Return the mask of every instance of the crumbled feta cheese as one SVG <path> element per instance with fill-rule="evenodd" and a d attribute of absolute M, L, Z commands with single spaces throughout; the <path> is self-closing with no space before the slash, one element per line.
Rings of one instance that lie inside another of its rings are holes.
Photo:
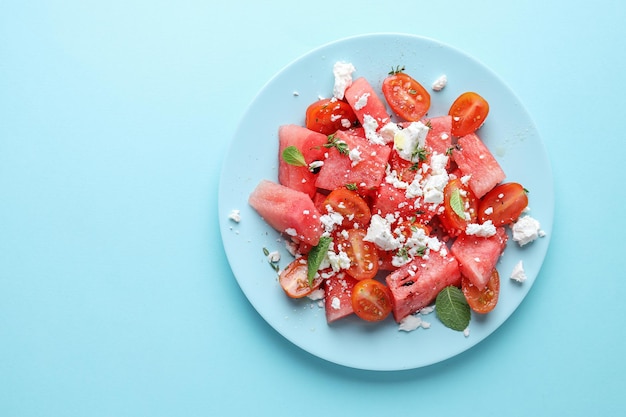
<path fill-rule="evenodd" d="M 351 166 L 355 166 L 363 159 L 361 155 L 361 151 L 358 148 L 354 148 L 349 151 L 349 157 L 352 162 Z"/>
<path fill-rule="evenodd" d="M 343 269 L 349 269 L 351 264 L 350 259 L 346 252 L 340 250 L 338 253 L 336 253 L 330 249 L 327 253 L 327 257 L 330 265 L 332 267 L 333 271 L 337 272 Z"/>
<path fill-rule="evenodd" d="M 483 224 L 479 224 L 473 223 L 468 224 L 465 231 L 467 235 L 475 235 L 479 237 L 488 237 L 492 236 L 496 234 L 496 228 L 493 224 L 491 220 L 486 220 Z"/>
<path fill-rule="evenodd" d="M 535 240 L 539 237 L 545 235 L 540 228 L 540 223 L 535 219 L 528 215 L 525 215 L 519 219 L 513 224 L 512 228 L 513 236 L 513 240 L 517 242 L 521 247 Z"/>
<path fill-rule="evenodd" d="M 354 109 L 356 110 L 360 110 L 364 108 L 367 104 L 370 93 L 364 93 L 364 94 L 360 96 L 357 100 L 354 105 Z"/>
<path fill-rule="evenodd" d="M 526 274 L 523 267 L 523 263 L 521 259 L 514 267 L 512 272 L 509 278 L 520 283 L 524 282 L 527 278 Z"/>
<path fill-rule="evenodd" d="M 312 170 L 314 170 L 320 168 L 324 165 L 324 163 L 323 161 L 315 160 L 317 161 L 312 161 L 309 165 L 309 169 Z"/>
<path fill-rule="evenodd" d="M 297 231 L 293 228 L 287 228 L 285 231 L 286 234 L 293 237 L 297 236 Z"/>
<path fill-rule="evenodd" d="M 230 213 L 228 217 L 233 221 L 237 223 L 238 223 L 241 221 L 240 210 L 237 209 L 233 209 Z"/>
<path fill-rule="evenodd" d="M 377 132 L 379 124 L 375 118 L 368 114 L 363 115 L 363 120 L 362 127 L 364 128 L 365 136 L 371 143 L 376 144 L 384 145 L 385 143 L 382 137 Z"/>
<path fill-rule="evenodd" d="M 487 215 L 493 214 L 494 210 L 492 206 L 488 207 L 484 210 L 484 214 Z"/>
<path fill-rule="evenodd" d="M 320 220 L 323 226 L 326 233 L 329 233 L 333 231 L 337 225 L 341 225 L 344 219 L 343 215 L 332 210 L 331 206 L 327 206 L 327 214 L 321 215 Z"/>
<path fill-rule="evenodd" d="M 413 122 L 403 129 L 397 131 L 394 136 L 394 147 L 398 154 L 401 158 L 411 162 L 415 162 L 415 152 L 419 149 L 424 147 L 424 143 L 429 130 L 429 128 L 421 122 Z"/>
<path fill-rule="evenodd" d="M 317 289 L 313 291 L 309 294 L 307 296 L 310 300 L 315 301 L 322 300 L 324 297 L 325 293 L 324 289 L 320 288 Z"/>
<path fill-rule="evenodd" d="M 378 134 L 382 139 L 385 144 L 392 143 L 397 132 L 398 132 L 402 129 L 394 122 L 388 122 L 379 129 Z"/>
<path fill-rule="evenodd" d="M 331 307 L 336 310 L 339 310 L 341 307 L 341 302 L 339 298 L 337 297 L 333 297 L 331 303 Z"/>
<path fill-rule="evenodd" d="M 267 256 L 268 261 L 272 263 L 276 263 L 280 261 L 281 257 L 280 253 L 277 251 L 271 251 Z"/>
<path fill-rule="evenodd" d="M 341 120 L 341 124 L 345 129 L 349 129 L 352 125 L 351 121 L 349 119 L 343 118 Z"/>
<path fill-rule="evenodd" d="M 334 97 L 340 99 L 344 98 L 345 91 L 352 83 L 352 75 L 356 70 L 353 64 L 344 62 L 336 62 L 333 67 L 334 83 L 333 93 Z"/>
<path fill-rule="evenodd" d="M 402 246 L 402 242 L 399 238 L 394 236 L 391 230 L 391 225 L 395 220 L 393 215 L 389 214 L 384 218 L 378 214 L 375 214 L 371 216 L 371 221 L 364 239 L 366 241 L 372 242 L 378 246 L 381 250 L 393 250 L 398 249 Z"/>
<path fill-rule="evenodd" d="M 414 315 L 409 315 L 401 320 L 399 324 L 398 330 L 408 332 L 415 330 L 420 327 L 429 328 L 430 324 L 422 320 L 420 316 Z"/>
<path fill-rule="evenodd" d="M 448 160 L 448 156 L 444 154 L 434 153 L 431 157 L 431 171 L 430 176 L 427 177 L 422 187 L 424 198 L 424 202 L 427 203 L 441 204 L 443 201 L 443 191 L 449 180 L 449 176 L 447 172 L 446 167 Z"/>
<path fill-rule="evenodd" d="M 432 85 L 432 89 L 435 91 L 441 91 L 447 84 L 447 77 L 444 73 L 434 81 Z"/>

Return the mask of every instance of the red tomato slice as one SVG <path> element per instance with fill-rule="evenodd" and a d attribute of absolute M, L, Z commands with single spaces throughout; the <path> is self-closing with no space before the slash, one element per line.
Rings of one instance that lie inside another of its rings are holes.
<path fill-rule="evenodd" d="M 469 279 L 463 276 L 461 282 L 462 290 L 471 309 L 476 312 L 483 314 L 488 313 L 494 309 L 498 301 L 500 288 L 500 280 L 498 270 L 494 269 L 488 282 L 486 287 L 482 290 L 472 284 Z"/>
<path fill-rule="evenodd" d="M 327 206 L 331 206 L 332 211 L 341 214 L 344 218 L 342 225 L 354 227 L 354 223 L 360 227 L 368 227 L 371 217 L 371 211 L 366 201 L 355 192 L 344 188 L 337 188 L 328 195 L 324 201 L 322 209 L 325 214 L 327 211 Z"/>
<path fill-rule="evenodd" d="M 484 122 L 489 112 L 489 104 L 483 97 L 474 92 L 467 92 L 460 95 L 453 103 L 449 110 L 449 115 L 452 116 L 452 127 L 451 131 L 453 135 L 460 137 L 476 131 Z"/>
<path fill-rule="evenodd" d="M 287 295 L 292 298 L 301 298 L 307 296 L 321 285 L 323 279 L 318 275 L 311 285 L 309 285 L 308 276 L 308 264 L 306 258 L 300 258 L 291 262 L 279 275 L 279 283 Z"/>
<path fill-rule="evenodd" d="M 478 210 L 478 200 L 468 186 L 464 185 L 458 177 L 449 181 L 444 190 L 444 211 L 439 215 L 439 219 L 442 225 L 449 235 L 453 236 L 457 236 L 465 232 L 468 224 L 476 222 Z M 455 199 L 460 199 L 460 208 L 455 203 Z M 460 209 L 462 210 L 455 210 L 455 208 Z M 460 216 L 464 213 L 464 217 Z"/>
<path fill-rule="evenodd" d="M 339 233 L 335 239 L 335 248 L 344 251 L 350 259 L 351 266 L 346 271 L 348 275 L 358 280 L 374 278 L 379 270 L 379 263 L 378 250 L 374 243 L 365 241 L 366 229 L 349 229 Z"/>
<path fill-rule="evenodd" d="M 356 283 L 353 289 L 352 296 L 352 303 L 355 314 L 359 317 L 367 321 L 379 321 L 383 320 L 389 315 L 392 310 L 392 297 L 391 292 L 388 287 L 379 281 L 372 279 L 365 279 Z"/>
<path fill-rule="evenodd" d="M 430 96 L 426 89 L 418 82 L 408 75 L 402 72 L 397 72 L 385 78 L 382 85 L 382 92 L 387 102 L 393 111 L 400 117 L 407 121 L 419 121 L 428 111 L 430 107 Z"/>
<path fill-rule="evenodd" d="M 328 135 L 334 133 L 338 130 L 346 130 L 354 126 L 357 122 L 357 117 L 352 108 L 347 102 L 333 98 L 329 99 L 322 99 L 313 103 L 307 108 L 305 118 L 305 124 L 308 129 Z"/>
<path fill-rule="evenodd" d="M 481 199 L 478 209 L 479 222 L 483 223 L 490 219 L 495 226 L 510 224 L 516 221 L 528 204 L 528 199 L 526 191 L 522 185 L 518 183 L 511 182 L 498 185 L 489 192 Z"/>

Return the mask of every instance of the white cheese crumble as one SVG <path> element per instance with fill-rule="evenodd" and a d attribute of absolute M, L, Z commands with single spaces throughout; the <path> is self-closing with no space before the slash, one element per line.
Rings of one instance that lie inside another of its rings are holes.
<path fill-rule="evenodd" d="M 392 122 L 388 122 L 379 129 L 378 134 L 384 143 L 387 144 L 393 142 L 395 136 L 401 129 L 396 123 Z"/>
<path fill-rule="evenodd" d="M 384 145 L 385 143 L 382 137 L 377 132 L 379 126 L 377 120 L 369 114 L 365 114 L 363 117 L 363 121 L 362 126 L 364 130 L 366 138 L 373 144 L 377 144 Z"/>
<path fill-rule="evenodd" d="M 271 251 L 267 256 L 268 261 L 271 263 L 276 263 L 280 261 L 281 257 L 280 253 L 277 251 Z"/>
<path fill-rule="evenodd" d="M 236 209 L 233 209 L 230 213 L 228 217 L 228 218 L 237 223 L 239 223 L 241 220 L 240 210 Z"/>
<path fill-rule="evenodd" d="M 422 320 L 422 318 L 417 315 L 409 315 L 400 321 L 399 325 L 398 330 L 408 332 L 415 330 L 421 327 L 425 329 L 430 328 L 430 323 Z"/>
<path fill-rule="evenodd" d="M 432 89 L 435 91 L 441 91 L 447 84 L 447 77 L 444 73 L 434 81 L 432 85 Z"/>
<path fill-rule="evenodd" d="M 345 90 L 352 84 L 352 75 L 356 70 L 353 64 L 344 62 L 336 62 L 333 67 L 334 83 L 333 93 L 334 97 L 339 99 L 343 99 L 345 94 Z"/>
<path fill-rule="evenodd" d="M 398 154 L 401 158 L 411 162 L 415 162 L 415 152 L 419 149 L 424 147 L 424 143 L 429 130 L 429 128 L 421 122 L 413 122 L 403 129 L 397 131 L 394 136 L 394 147 Z"/>
<path fill-rule="evenodd" d="M 334 296 L 331 302 L 331 307 L 336 310 L 339 310 L 341 307 L 341 303 L 339 298 Z"/>
<path fill-rule="evenodd" d="M 465 231 L 467 235 L 475 235 L 479 237 L 488 237 L 492 236 L 496 234 L 496 228 L 493 224 L 491 220 L 486 220 L 483 224 L 479 224 L 473 223 L 468 224 Z"/>
<path fill-rule="evenodd" d="M 342 269 L 349 269 L 351 265 L 351 261 L 349 257 L 346 252 L 341 251 L 337 253 L 331 252 L 328 253 L 331 266 L 334 271 L 338 271 Z"/>
<path fill-rule="evenodd" d="M 514 267 L 512 272 L 510 276 L 510 279 L 521 283 L 525 281 L 527 277 L 524 270 L 522 260 L 520 260 Z"/>
<path fill-rule="evenodd" d="M 364 93 L 364 94 L 360 96 L 357 100 L 354 105 L 354 109 L 356 110 L 360 110 L 364 108 L 367 104 L 370 93 Z"/>
<path fill-rule="evenodd" d="M 364 239 L 365 240 L 373 243 L 383 250 L 393 250 L 398 249 L 402 246 L 402 242 L 399 238 L 394 236 L 391 230 L 391 225 L 395 220 L 393 215 L 389 214 L 384 218 L 378 214 L 374 214 L 371 218 L 371 221 Z"/>
<path fill-rule="evenodd" d="M 528 215 L 525 215 L 518 220 L 512 227 L 513 236 L 513 240 L 517 242 L 521 247 L 535 240 L 539 237 L 545 236 L 545 234 L 540 228 L 540 223 L 535 219 Z"/>
<path fill-rule="evenodd" d="M 354 148 L 349 151 L 349 157 L 351 161 L 352 161 L 351 166 L 355 166 L 363 159 L 361 155 L 361 151 L 357 148 Z"/>
<path fill-rule="evenodd" d="M 424 198 L 424 202 L 427 203 L 441 204 L 443 201 L 443 191 L 449 180 L 449 176 L 446 167 L 448 160 L 448 156 L 444 154 L 434 153 L 431 157 L 431 172 L 422 186 Z"/>

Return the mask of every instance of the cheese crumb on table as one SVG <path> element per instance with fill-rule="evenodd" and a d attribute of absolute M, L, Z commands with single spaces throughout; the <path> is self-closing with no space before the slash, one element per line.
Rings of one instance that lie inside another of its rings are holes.
<path fill-rule="evenodd" d="M 234 209 L 230 212 L 230 213 L 228 217 L 235 222 L 238 223 L 241 221 L 240 210 Z"/>
<path fill-rule="evenodd" d="M 439 77 L 434 81 L 432 85 L 432 89 L 435 91 L 441 91 L 447 84 L 447 76 L 444 74 Z"/>
<path fill-rule="evenodd" d="M 525 281 L 527 277 L 524 270 L 522 260 L 520 260 L 514 267 L 512 272 L 510 276 L 510 279 L 521 283 Z"/>

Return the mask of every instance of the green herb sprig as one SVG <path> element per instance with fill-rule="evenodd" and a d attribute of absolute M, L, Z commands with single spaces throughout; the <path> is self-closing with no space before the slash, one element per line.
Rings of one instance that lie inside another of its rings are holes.
<path fill-rule="evenodd" d="M 329 148 L 336 148 L 339 152 L 340 154 L 344 155 L 348 155 L 350 150 L 349 149 L 347 144 L 343 140 L 337 139 L 335 135 L 333 134 L 332 134 L 328 136 L 328 143 L 324 144 L 324 147 Z"/>
<path fill-rule="evenodd" d="M 463 331 L 468 327 L 471 317 L 471 313 L 470 308 L 461 290 L 455 286 L 447 286 L 437 295 L 435 303 L 435 310 L 438 317 L 445 326 L 453 330 L 459 331 Z"/>
<path fill-rule="evenodd" d="M 283 150 L 282 154 L 282 158 L 287 164 L 295 166 L 305 166 L 307 165 L 304 157 L 300 150 L 294 146 L 288 146 Z"/>
<path fill-rule="evenodd" d="M 308 256 L 307 275 L 309 286 L 312 286 L 316 274 L 323 260 L 327 253 L 329 248 L 332 241 L 332 238 L 328 236 L 322 236 L 319 241 L 318 244 L 311 249 Z"/>

